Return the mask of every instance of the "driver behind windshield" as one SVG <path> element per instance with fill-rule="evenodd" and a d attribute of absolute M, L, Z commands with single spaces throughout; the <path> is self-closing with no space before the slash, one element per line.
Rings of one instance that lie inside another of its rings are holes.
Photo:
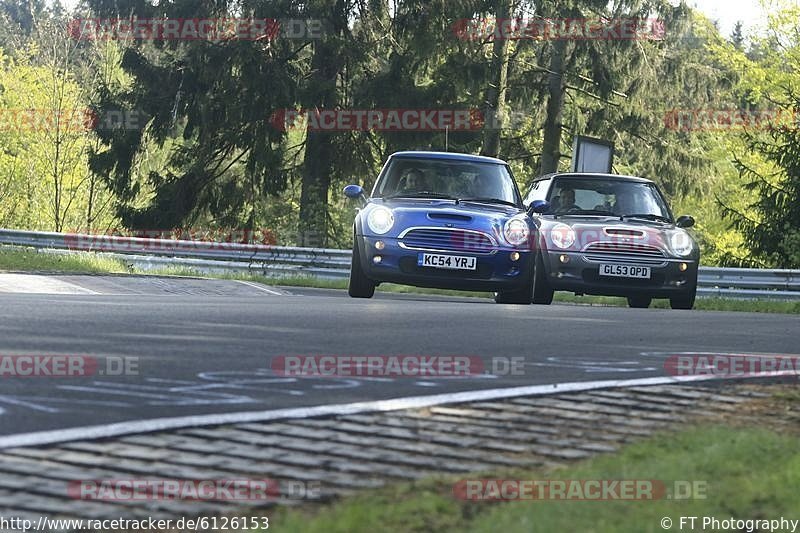
<path fill-rule="evenodd" d="M 558 212 L 563 213 L 569 212 L 571 210 L 577 210 L 582 208 L 575 204 L 575 193 L 573 189 L 569 188 L 565 188 L 560 191 Z"/>
<path fill-rule="evenodd" d="M 410 193 L 420 192 L 425 190 L 423 173 L 416 169 L 410 169 L 400 181 L 400 185 L 398 189 L 399 192 Z"/>

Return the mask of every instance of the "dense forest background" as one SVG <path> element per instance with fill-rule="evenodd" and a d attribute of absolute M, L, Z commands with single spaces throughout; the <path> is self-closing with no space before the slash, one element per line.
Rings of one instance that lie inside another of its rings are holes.
<path fill-rule="evenodd" d="M 614 172 L 641 175 L 659 182 L 677 214 L 695 215 L 705 265 L 800 268 L 800 8 L 775 6 L 765 27 L 745 36 L 739 24 L 731 35 L 721 35 L 714 23 L 684 4 L 660 0 L 306 0 L 176 0 L 84 0 L 73 10 L 39 0 L 0 0 L 0 227 L 63 231 L 174 230 L 189 228 L 258 230 L 280 244 L 349 247 L 353 209 L 340 192 L 347 182 L 371 186 L 386 156 L 401 149 L 444 149 L 497 156 L 510 162 L 522 190 L 539 173 L 568 169 L 574 134 L 610 139 L 615 145 Z M 319 22 L 322 32 L 278 33 L 266 39 L 89 39 L 76 36 L 76 18 L 254 18 Z M 396 109 L 478 109 L 492 126 L 465 131 L 318 131 L 308 127 L 282 128 L 273 118 L 282 109 Z M 532 19 L 657 20 L 664 33 L 645 39 L 494 38 L 491 20 Z M 464 21 L 481 21 L 481 32 L 464 36 Z"/>

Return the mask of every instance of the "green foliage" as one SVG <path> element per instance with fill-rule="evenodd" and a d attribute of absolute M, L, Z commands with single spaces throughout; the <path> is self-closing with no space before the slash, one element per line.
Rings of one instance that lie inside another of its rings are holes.
<path fill-rule="evenodd" d="M 3 126 L 0 130 L 0 140 L 4 148 L 0 155 L 0 180 L 2 187 L 0 194 L 0 226 L 55 230 L 86 227 L 90 203 L 95 205 L 94 222 L 109 222 L 110 218 L 100 216 L 96 205 L 105 199 L 101 191 L 96 190 L 90 202 L 88 184 L 90 173 L 87 164 L 87 150 L 93 136 L 89 128 L 90 117 L 83 89 L 77 82 L 72 71 L 41 57 L 47 53 L 32 46 L 14 56 L 2 56 L 0 67 L 0 112 L 3 118 Z"/>
<path fill-rule="evenodd" d="M 67 254 L 47 253 L 29 249 L 21 249 L 14 247 L 0 246 L 0 270 L 8 271 L 39 272 L 54 272 L 103 273 L 128 273 L 132 270 L 121 260 L 109 258 L 105 255 L 88 252 L 74 252 Z"/>
<path fill-rule="evenodd" d="M 800 171 L 800 130 L 795 126 L 781 126 L 771 132 L 767 139 L 749 138 L 748 150 L 763 157 L 774 170 L 769 173 L 762 172 L 737 159 L 736 164 L 742 177 L 748 180 L 744 189 L 757 192 L 757 200 L 748 206 L 755 214 L 755 218 L 725 205 L 725 213 L 733 222 L 733 226 L 742 233 L 753 256 L 746 263 L 784 268 L 800 268 Z M 795 105 L 800 107 L 800 98 Z"/>
<path fill-rule="evenodd" d="M 267 42 L 228 40 L 216 42 L 202 41 L 176 41 L 136 42 L 124 49 L 121 65 L 134 82 L 118 93 L 107 87 L 100 91 L 98 106 L 101 110 L 121 108 L 145 115 L 147 125 L 144 129 L 99 133 L 106 148 L 92 155 L 91 165 L 115 194 L 117 213 L 127 227 L 170 228 L 206 219 L 222 225 L 235 226 L 252 221 L 257 197 L 283 192 L 287 183 L 283 165 L 285 134 L 270 127 L 267 119 L 273 110 L 292 107 L 296 100 L 297 82 L 302 74 L 288 57 L 303 53 L 302 46 L 285 40 Z M 123 2 L 113 6 L 94 1 L 93 6 L 100 16 L 114 17 L 134 11 L 142 18 L 185 17 L 211 18 L 231 16 L 233 6 L 170 4 L 166 7 L 143 6 L 138 2 Z M 246 4 L 236 7 L 249 16 L 264 18 L 286 17 L 288 5 L 278 4 Z M 147 160 L 154 152 L 162 164 L 149 166 Z"/>
<path fill-rule="evenodd" d="M 378 490 L 367 491 L 323 507 L 278 508 L 270 517 L 271 524 L 286 532 L 368 532 L 377 530 L 407 532 L 450 531 L 488 532 L 540 532 L 563 531 L 619 532 L 663 531 L 660 522 L 663 517 L 670 517 L 676 527 L 680 516 L 756 518 L 767 518 L 790 514 L 796 507 L 800 463 L 796 450 L 796 437 L 756 427 L 740 429 L 705 424 L 678 432 L 666 433 L 624 447 L 621 451 L 560 468 L 475 473 L 391 484 Z M 464 479 L 559 480 L 600 480 L 604 479 L 661 480 L 671 489 L 674 480 L 697 482 L 705 489 L 704 498 L 670 499 L 647 501 L 517 501 L 502 503 L 457 500 L 453 493 L 453 484 Z M 797 400 L 790 397 L 786 410 L 795 407 Z"/>
<path fill-rule="evenodd" d="M 194 0 L 166 3 L 89 0 L 85 16 L 158 18 L 231 17 L 322 19 L 328 24 L 322 39 L 152 41 L 70 41 L 59 26 L 60 9 L 5 0 L 0 15 L 13 22 L 0 37 L 6 45 L 0 106 L 59 109 L 91 107 L 100 114 L 123 110 L 137 115 L 140 127 L 78 131 L 0 131 L 6 149 L 0 156 L 0 224 L 47 229 L 100 228 L 119 223 L 129 228 L 222 227 L 271 228 L 282 245 L 300 242 L 339 247 L 350 245 L 353 206 L 339 192 L 351 181 L 370 189 L 384 159 L 393 151 L 416 148 L 495 153 L 510 161 L 522 189 L 538 174 L 546 138 L 559 146 L 558 168 L 567 169 L 573 134 L 585 134 L 615 141 L 615 172 L 641 175 L 657 180 L 677 211 L 695 214 L 705 264 L 797 265 L 797 222 L 791 209 L 780 209 L 794 193 L 792 132 L 706 131 L 676 127 L 668 118 L 674 110 L 792 108 L 800 91 L 795 7 L 773 12 L 768 33 L 744 36 L 740 25 L 727 40 L 707 19 L 684 4 L 665 1 L 525 0 L 404 0 L 396 3 L 337 0 L 202 3 Z M 557 40 L 526 39 L 503 42 L 458 38 L 458 20 L 481 20 L 507 14 L 512 17 L 660 19 L 666 31 L 662 40 L 577 40 L 564 43 L 558 116 L 548 106 Z M 488 113 L 496 104 L 507 116 L 497 137 L 489 131 L 358 131 L 322 133 L 299 129 L 284 131 L 269 119 L 283 109 L 382 109 L 389 108 L 474 109 Z"/>
<path fill-rule="evenodd" d="M 742 71 L 742 75 L 735 89 L 743 101 L 752 104 L 754 110 L 768 112 L 776 117 L 764 127 L 746 129 L 742 136 L 742 146 L 736 151 L 733 160 L 746 201 L 719 199 L 723 214 L 743 237 L 748 253 L 741 255 L 727 255 L 720 260 L 724 264 L 789 268 L 800 268 L 800 124 L 796 113 L 800 106 L 800 38 L 797 33 L 796 23 L 800 16 L 800 7 L 796 6 L 783 9 L 772 14 L 769 21 L 769 32 L 764 36 L 755 38 L 751 49 L 746 53 L 732 45 L 720 45 L 713 50 L 719 61 Z"/>

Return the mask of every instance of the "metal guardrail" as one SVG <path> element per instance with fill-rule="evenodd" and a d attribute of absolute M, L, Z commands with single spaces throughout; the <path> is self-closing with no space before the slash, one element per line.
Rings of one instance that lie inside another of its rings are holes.
<path fill-rule="evenodd" d="M 196 241 L 61 233 L 0 229 L 0 244 L 21 246 L 64 253 L 83 251 L 96 252 L 122 259 L 144 269 L 179 267 L 205 272 L 245 272 L 276 276 L 299 275 L 331 279 L 344 279 L 349 276 L 351 250 L 298 247 L 290 247 L 203 241 Z M 698 278 L 698 296 L 730 298 L 800 300 L 800 270 L 781 270 L 701 267 Z"/>
<path fill-rule="evenodd" d="M 744 298 L 793 299 L 800 299 L 800 270 L 736 268 L 700 267 L 698 278 L 698 294 L 707 297 Z"/>
<path fill-rule="evenodd" d="M 346 278 L 349 274 L 351 251 L 345 250 L 298 247 L 285 247 L 225 242 L 196 241 L 101 235 L 92 235 L 0 229 L 0 244 L 76 252 L 95 252 L 123 259 L 143 268 L 185 267 L 200 271 L 231 271 L 261 273 L 269 275 L 306 275 L 331 278 Z"/>

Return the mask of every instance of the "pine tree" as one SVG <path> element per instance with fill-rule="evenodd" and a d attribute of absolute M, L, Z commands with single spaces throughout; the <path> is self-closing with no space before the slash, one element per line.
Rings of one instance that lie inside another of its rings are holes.
<path fill-rule="evenodd" d="M 737 50 L 742 51 L 744 48 L 743 25 L 742 21 L 737 21 L 732 32 L 730 37 L 730 41 Z"/>
<path fill-rule="evenodd" d="M 170 229 L 198 219 L 203 213 L 223 225 L 239 225 L 247 218 L 245 205 L 253 187 L 260 194 L 277 194 L 285 188 L 287 178 L 282 165 L 287 133 L 271 127 L 268 120 L 272 111 L 293 107 L 297 100 L 298 82 L 301 76 L 294 59 L 309 43 L 283 39 L 255 41 L 225 39 L 217 41 L 137 41 L 124 50 L 121 66 L 133 80 L 131 87 L 121 93 L 100 90 L 98 112 L 122 108 L 145 117 L 146 128 L 97 132 L 107 147 L 94 154 L 91 160 L 93 170 L 102 176 L 117 198 L 117 212 L 125 226 L 136 228 Z M 110 6 L 103 0 L 89 0 L 97 16 L 113 18 L 133 12 L 140 18 L 214 18 L 251 17 L 276 19 L 292 12 L 290 5 L 281 3 L 237 5 L 194 3 L 152 5 L 133 0 Z M 165 164 L 149 169 L 142 165 L 145 155 L 159 150 L 167 152 Z"/>
<path fill-rule="evenodd" d="M 737 158 L 735 164 L 741 175 L 748 180 L 746 188 L 757 193 L 757 200 L 750 207 L 755 217 L 724 205 L 724 213 L 744 236 L 752 255 L 750 259 L 730 258 L 727 262 L 744 266 L 766 266 L 776 268 L 800 268 L 800 171 L 800 129 L 795 125 L 782 125 L 774 128 L 766 138 L 751 137 L 748 146 L 750 153 L 757 154 L 775 167 L 774 172 L 767 174 L 751 167 L 741 159 Z M 800 108 L 800 99 L 793 96 L 795 109 Z"/>
<path fill-rule="evenodd" d="M 800 7 L 785 7 L 770 18 L 768 31 L 762 36 L 757 36 L 747 53 L 733 46 L 716 50 L 717 61 L 730 63 L 740 68 L 743 74 L 735 90 L 748 105 L 748 114 L 759 121 L 752 120 L 743 133 L 744 148 L 735 152 L 733 162 L 745 184 L 745 197 L 751 200 L 734 205 L 732 200 L 719 199 L 724 214 L 734 228 L 743 234 L 749 255 L 744 257 L 730 255 L 724 258 L 726 264 L 784 268 L 800 268 L 800 143 L 800 124 L 797 113 L 800 108 L 800 39 L 797 33 L 796 22 L 800 16 Z"/>

